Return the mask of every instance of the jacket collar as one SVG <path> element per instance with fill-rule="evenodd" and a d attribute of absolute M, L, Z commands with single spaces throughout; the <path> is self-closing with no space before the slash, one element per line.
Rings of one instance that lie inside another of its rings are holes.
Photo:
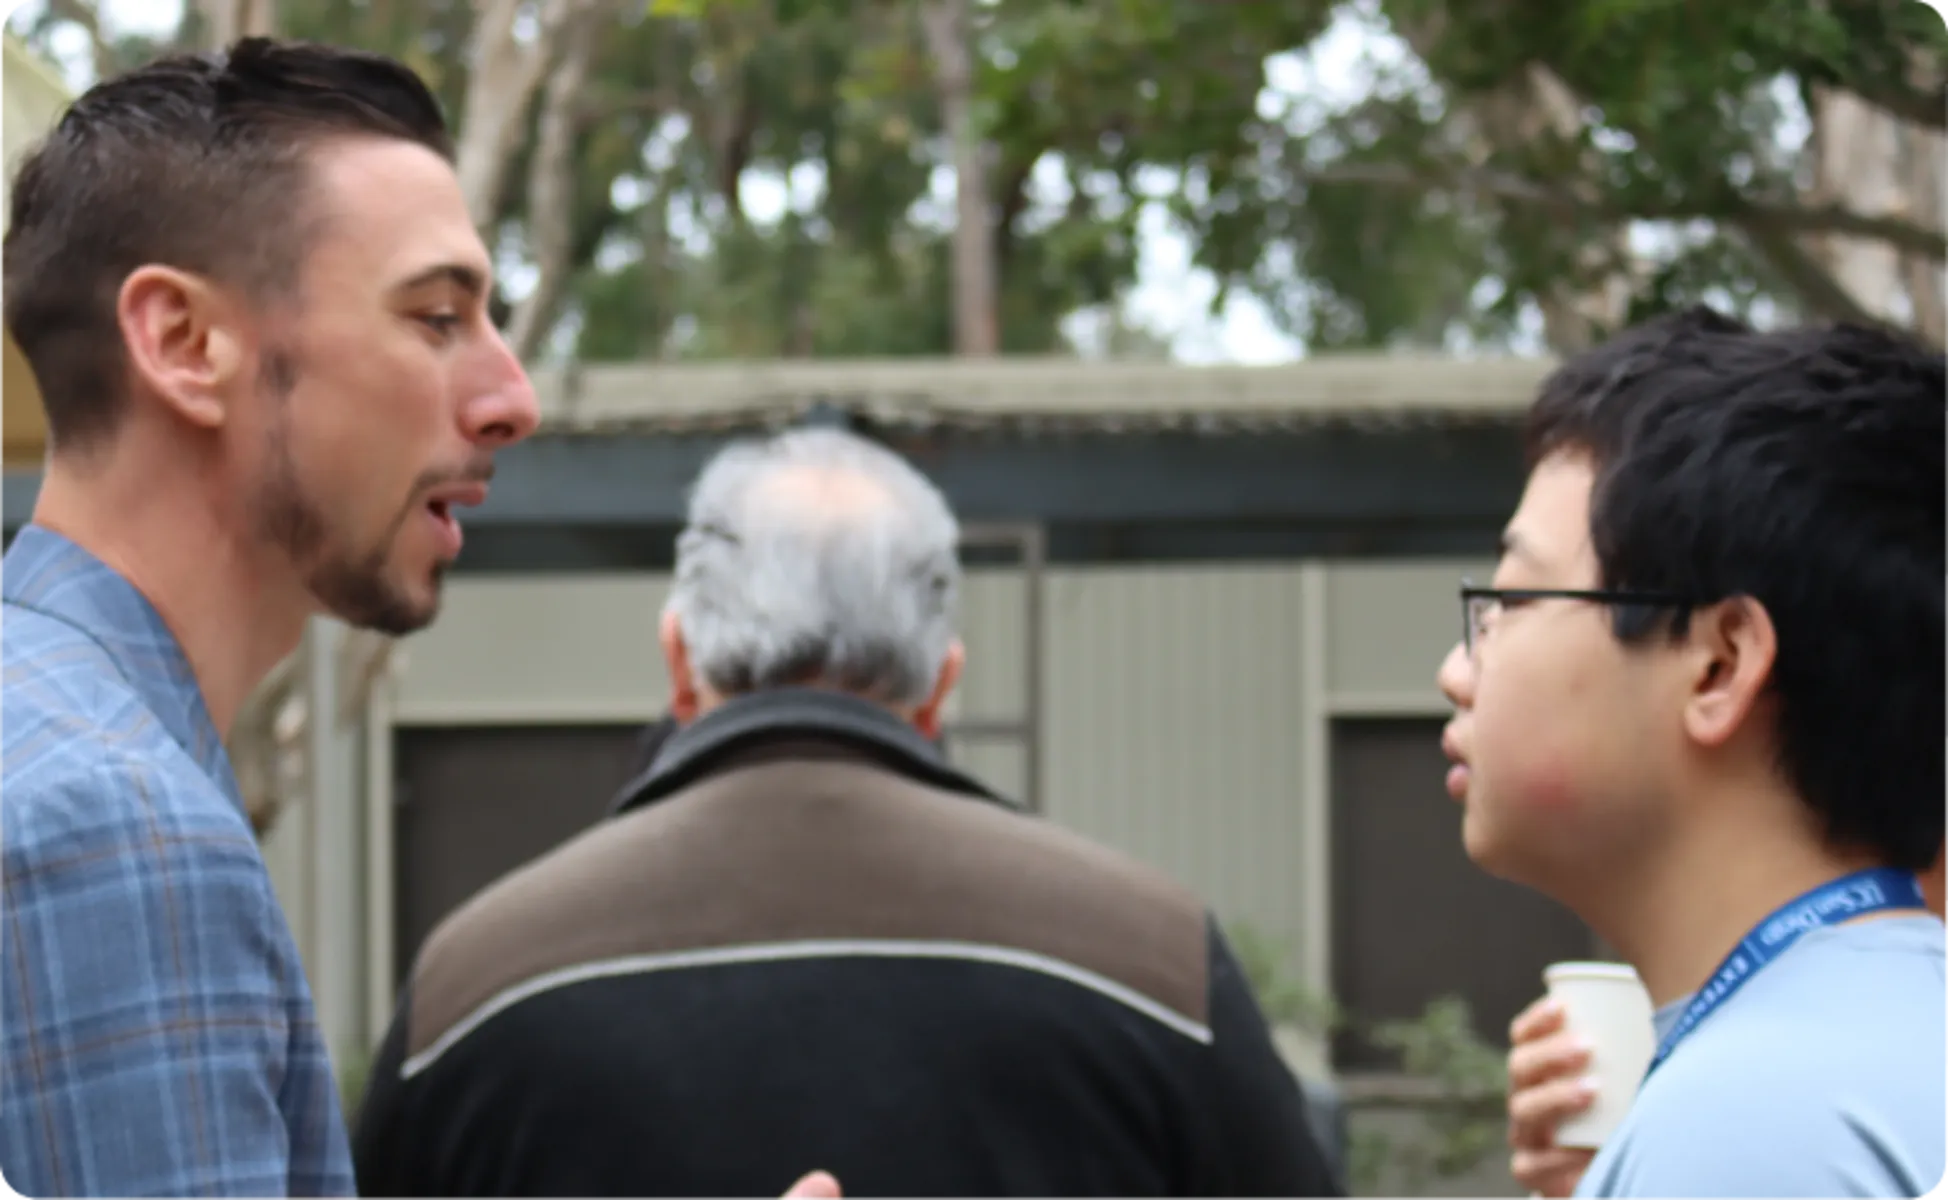
<path fill-rule="evenodd" d="M 856 753 L 893 772 L 928 785 L 1014 808 L 1019 807 L 948 763 L 937 747 L 910 725 L 878 705 L 853 696 L 822 689 L 780 688 L 735 697 L 674 733 L 665 741 L 648 768 L 626 783 L 609 806 L 613 816 L 657 801 L 777 743 L 807 740 L 833 744 Z"/>
<path fill-rule="evenodd" d="M 222 738 L 211 719 L 200 687 L 177 639 L 150 601 L 125 578 L 68 537 L 30 523 L 20 530 L 5 554 L 0 591 L 8 605 L 30 610 L 73 628 L 97 645 L 159 723 L 241 810 L 244 806 Z"/>

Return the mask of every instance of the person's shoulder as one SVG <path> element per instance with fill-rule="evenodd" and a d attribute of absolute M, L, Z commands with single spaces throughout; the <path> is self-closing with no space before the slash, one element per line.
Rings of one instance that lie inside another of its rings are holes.
<path fill-rule="evenodd" d="M 45 730 L 45 737 L 66 739 L 44 752 L 29 753 L 9 744 L 0 807 L 4 832 L 0 838 L 10 899 L 35 880 L 44 886 L 110 871 L 133 878 L 193 880 L 194 873 L 239 874 L 253 883 L 263 872 L 261 853 L 247 818 L 234 801 L 169 738 L 116 739 L 83 722 L 70 729 L 59 723 Z"/>
<path fill-rule="evenodd" d="M 120 679 L 105 649 L 80 628 L 37 609 L 5 601 L 4 617 L 0 619 L 0 659 L 6 666 L 6 690 L 10 697 L 17 693 L 36 690 L 19 686 L 24 682 L 64 681 L 83 682 L 93 679 Z"/>
<path fill-rule="evenodd" d="M 1600 1196 L 1761 1195 L 1785 1196 L 1922 1195 L 1942 1179 L 1943 1111 L 1940 1099 L 1917 1110 L 1891 1096 L 1862 1096 L 1845 1079 L 1793 1067 L 1772 1068 L 1746 1060 L 1742 1065 L 1755 1068 L 1744 1077 L 1695 1078 L 1638 1099 L 1625 1123 L 1591 1166 L 1580 1195 Z M 1940 1089 L 1939 1056 L 1930 1068 Z M 1792 1048 L 1782 1048 L 1777 1057 L 1792 1057 Z"/>
<path fill-rule="evenodd" d="M 773 789 L 793 789 L 808 795 L 843 795 L 854 816 L 885 832 L 888 844 L 901 843 L 905 868 L 927 878 L 930 892 L 953 888 L 976 903 L 1003 892 L 1021 902 L 1032 896 L 1042 911 L 1064 919 L 1081 919 L 1102 935 L 1145 940 L 1143 929 L 1189 928 L 1194 936 L 1172 940 L 1203 952 L 1206 903 L 1191 889 L 1158 867 L 1013 804 L 924 780 L 876 763 L 786 761 L 758 765 L 706 780 L 656 806 L 629 815 L 646 830 L 661 822 L 676 825 L 687 821 L 686 807 L 734 792 L 769 797 Z"/>
<path fill-rule="evenodd" d="M 1008 886 L 1033 886 L 1038 880 L 1047 882 L 1074 902 L 1091 895 L 1112 902 L 1136 915 L 1172 914 L 1201 920 L 1206 904 L 1194 891 L 1158 867 L 1033 812 L 903 781 L 923 803 L 903 806 L 915 819 L 927 821 L 939 830 L 941 843 L 986 849 L 986 861 L 1007 863 Z"/>
<path fill-rule="evenodd" d="M 1630 1118 L 1644 1132 L 1667 1136 L 1692 1126 L 1702 1116 L 1715 1112 L 1764 1113 L 1766 1121 L 1807 1131 L 1824 1124 L 1843 1123 L 1842 1096 L 1872 1087 L 1877 1064 L 1862 1061 L 1854 1054 L 1860 1041 L 1845 1030 L 1823 1028 L 1811 1021 L 1780 1021 L 1757 1024 L 1734 1035 L 1707 1039 L 1701 1031 L 1687 1040 L 1643 1087 Z"/>
<path fill-rule="evenodd" d="M 96 999 L 132 988 L 149 997 L 223 996 L 224 1005 L 285 1004 L 304 987 L 285 919 L 250 825 L 227 795 L 199 772 L 181 772 L 112 752 L 40 767 L 26 788 L 10 775 L 0 796 L 0 884 L 28 965 L 20 984 L 55 997 L 74 987 L 84 987 Z"/>
<path fill-rule="evenodd" d="M 1799 987 L 1766 989 L 1739 999 L 1699 1027 L 1644 1086 L 1613 1146 L 1593 1166 L 1591 1195 L 1753 1194 L 1920 1194 L 1941 1175 L 1948 1092 L 1940 1070 L 1944 1055 L 1940 974 L 1929 989 L 1926 971 L 1909 962 L 1902 988 L 1870 988 L 1883 1002 L 1864 1007 L 1851 1003 L 1854 979 L 1817 986 L 1834 976 L 1795 973 Z"/>
<path fill-rule="evenodd" d="M 8 605 L 4 617 L 5 685 L 0 691 L 0 745 L 4 745 L 5 796 L 74 787 L 82 777 L 117 774 L 140 779 L 182 772 L 208 782 L 100 645 L 75 628 L 36 611 Z M 192 783 L 169 789 L 172 795 L 195 789 Z"/>
<path fill-rule="evenodd" d="M 1594 1196 L 1759 1195 L 1848 1195 L 1835 1181 L 1850 1139 L 1830 1096 L 1804 1092 L 1803 1072 L 1783 1072 L 1796 1080 L 1789 1090 L 1761 1063 L 1758 1074 L 1742 1078 L 1671 1072 L 1669 1065 L 1634 1103 L 1624 1123 L 1593 1162 L 1578 1194 Z"/>
<path fill-rule="evenodd" d="M 1716 1014 L 1698 1026 L 1659 1071 L 1652 1087 L 1681 1096 L 1718 1097 L 1728 1090 L 1792 1110 L 1795 1106 L 1830 1114 L 1836 1095 L 1877 1094 L 1924 1076 L 1939 1090 L 1942 1084 L 1938 1067 L 1917 1073 L 1915 1063 L 1928 1058 L 1938 1065 L 1948 1049 L 1942 1014 L 1948 995 L 1943 973 L 1939 922 L 1929 918 L 1880 922 L 1871 936 L 1809 945 L 1764 970 Z"/>

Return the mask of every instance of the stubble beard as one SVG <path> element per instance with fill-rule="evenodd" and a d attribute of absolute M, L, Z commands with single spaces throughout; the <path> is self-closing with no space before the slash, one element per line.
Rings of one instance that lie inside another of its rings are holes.
<path fill-rule="evenodd" d="M 381 539 L 361 555 L 334 544 L 325 510 L 302 487 L 291 451 L 285 405 L 298 379 L 298 368 L 290 353 L 279 351 L 267 355 L 262 382 L 273 413 L 265 471 L 253 507 L 260 537 L 290 559 L 302 572 L 306 588 L 328 612 L 351 626 L 400 638 L 425 628 L 437 614 L 446 565 L 436 562 L 431 569 L 429 600 L 417 600 L 391 578 L 389 570 L 393 550 L 408 520 L 417 512 L 420 489 L 417 484 Z"/>

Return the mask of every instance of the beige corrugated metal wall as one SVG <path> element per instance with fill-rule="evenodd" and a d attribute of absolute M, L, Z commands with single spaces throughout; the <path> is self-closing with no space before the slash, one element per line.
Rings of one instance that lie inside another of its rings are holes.
<path fill-rule="evenodd" d="M 1266 567 L 1051 570 L 1044 577 L 1043 799 L 1050 818 L 1157 865 L 1206 894 L 1227 917 L 1243 915 L 1296 948 L 1302 907 L 1292 849 L 1299 838 L 1301 774 L 1300 568 Z M 668 684 L 653 640 L 666 577 L 640 575 L 585 578 L 457 581 L 440 624 L 411 642 L 396 719 L 425 724 L 647 719 L 659 712 Z M 1026 704 L 1026 577 L 1010 568 L 970 572 L 964 589 L 961 621 L 969 664 L 949 711 L 958 721 L 1019 721 Z M 1026 752 L 1017 738 L 955 738 L 954 759 L 1006 794 L 1024 796 Z"/>
<path fill-rule="evenodd" d="M 1296 948 L 1302 904 L 1297 889 L 1301 775 L 1300 577 L 1297 567 L 1101 569 L 1052 573 L 1047 602 L 1046 792 L 1050 817 L 1160 867 L 1200 891 L 1227 918 L 1244 917 Z"/>
<path fill-rule="evenodd" d="M 961 608 L 962 637 L 967 646 L 968 664 L 960 687 L 950 698 L 948 713 L 951 720 L 975 722 L 1013 722 L 1021 719 L 1027 704 L 1026 660 L 1022 652 L 1026 628 L 1027 592 L 1022 573 L 1012 568 L 970 572 L 964 583 Z M 1018 738 L 974 738 L 962 736 L 954 739 L 949 751 L 956 762 L 1003 793 L 1017 797 L 1027 795 L 1027 752 Z"/>
<path fill-rule="evenodd" d="M 1293 856 L 1300 832 L 1302 678 L 1299 567 L 1052 569 L 1044 579 L 1043 799 L 1047 815 L 1062 824 L 1160 867 L 1203 893 L 1226 918 L 1243 917 L 1297 951 L 1303 905 Z M 965 592 L 962 624 L 970 662 L 953 713 L 964 720 L 1018 720 L 1025 703 L 1024 659 L 1025 585 L 1018 570 L 974 573 Z M 1016 741 L 962 738 L 952 744 L 955 759 L 1005 793 L 1024 794 L 1024 752 Z"/>
<path fill-rule="evenodd" d="M 1487 562 L 1432 562 L 1060 569 L 1046 573 L 1043 610 L 1043 799 L 1052 819 L 1154 864 L 1205 895 L 1227 920 L 1247 919 L 1283 944 L 1296 971 L 1323 987 L 1330 972 L 1330 722 L 1337 717 L 1438 716 L 1444 709 L 1431 674 L 1459 627 L 1454 582 Z M 440 623 L 407 643 L 399 680 L 376 697 L 365 724 L 366 772 L 345 802 L 359 808 L 363 853 L 323 862 L 300 822 L 279 833 L 274 873 L 290 873 L 301 862 L 320 878 L 341 875 L 365 897 L 362 942 L 370 965 L 363 1019 L 376 1032 L 392 1006 L 392 731 L 399 726 L 490 726 L 645 722 L 661 712 L 668 689 L 654 631 L 667 580 L 648 574 L 456 579 Z M 974 571 L 967 580 L 962 625 L 970 662 L 953 710 L 962 720 L 1012 721 L 1023 711 L 1025 588 L 1018 570 Z M 1018 742 L 958 740 L 954 757 L 1007 793 L 1022 795 L 1024 754 Z"/>

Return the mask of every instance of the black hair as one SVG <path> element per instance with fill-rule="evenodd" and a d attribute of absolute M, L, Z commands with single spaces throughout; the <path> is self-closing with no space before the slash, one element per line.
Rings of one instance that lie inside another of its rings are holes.
<path fill-rule="evenodd" d="M 1944 831 L 1944 579 L 1944 439 L 1948 437 L 1948 373 L 1942 355 L 1889 330 L 1839 325 L 1759 333 L 1707 309 L 1695 309 L 1647 323 L 1563 365 L 1545 385 L 1528 418 L 1530 465 L 1559 452 L 1587 454 L 1596 472 L 1589 529 L 1605 587 L 1673 593 L 1702 605 L 1741 595 L 1762 604 L 1775 627 L 1779 648 L 1770 683 L 1778 705 L 1777 749 L 1785 776 L 1819 816 L 1832 844 L 1872 851 L 1894 866 L 1920 870 L 1935 860 Z M 1659 629 L 1683 637 L 1684 613 L 1663 622 L 1619 609 L 1617 636 L 1639 644 Z"/>
<path fill-rule="evenodd" d="M 70 106 L 52 131 L 23 162 L 12 186 L 10 220 L 3 249 L 6 323 L 40 384 L 53 447 L 83 447 L 113 432 L 126 403 L 127 361 L 115 313 L 118 293 L 128 274 L 145 264 L 164 264 L 222 280 L 263 301 L 292 290 L 315 226 L 307 209 L 306 151 L 329 137 L 372 136 L 413 141 L 452 161 L 452 142 L 437 102 L 416 74 L 390 57 L 314 44 L 247 37 L 224 53 L 168 56 L 94 85 Z"/>

